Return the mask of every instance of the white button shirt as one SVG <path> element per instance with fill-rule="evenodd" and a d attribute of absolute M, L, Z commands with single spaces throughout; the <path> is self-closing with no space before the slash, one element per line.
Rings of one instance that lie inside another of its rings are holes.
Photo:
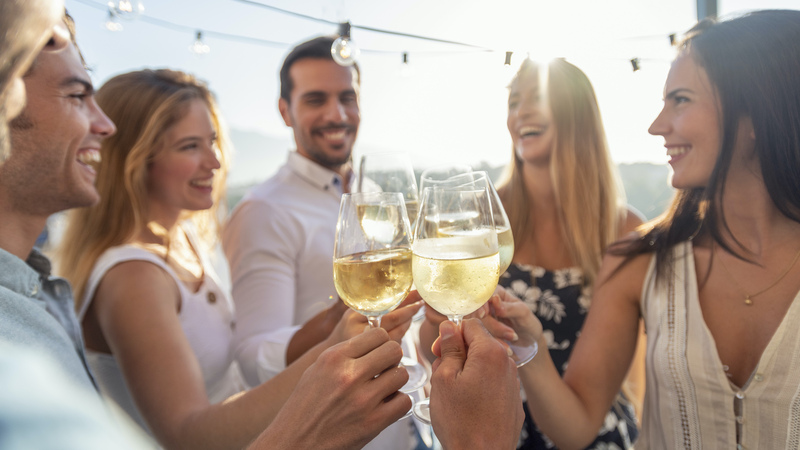
<path fill-rule="evenodd" d="M 335 231 L 342 189 L 342 179 L 338 174 L 319 165 L 293 151 L 289 155 L 287 163 L 271 178 L 251 190 L 234 210 L 223 232 L 223 248 L 230 264 L 233 299 L 238 313 L 234 341 L 236 356 L 248 385 L 255 386 L 273 377 L 286 367 L 286 352 L 289 341 L 299 328 L 318 313 L 331 305 L 338 295 L 334 287 L 332 261 Z"/>

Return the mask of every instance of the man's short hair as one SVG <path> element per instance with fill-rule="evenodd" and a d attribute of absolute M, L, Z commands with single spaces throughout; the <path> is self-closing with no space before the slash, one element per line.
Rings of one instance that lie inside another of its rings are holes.
<path fill-rule="evenodd" d="M 280 81 L 281 85 L 280 92 L 280 97 L 289 103 L 292 89 L 293 89 L 293 82 L 289 74 L 292 65 L 296 62 L 302 59 L 322 59 L 334 61 L 332 56 L 331 49 L 336 37 L 328 36 L 320 36 L 295 46 L 285 59 L 280 71 Z M 353 65 L 356 72 L 356 82 L 360 85 L 360 70 L 357 63 Z"/>

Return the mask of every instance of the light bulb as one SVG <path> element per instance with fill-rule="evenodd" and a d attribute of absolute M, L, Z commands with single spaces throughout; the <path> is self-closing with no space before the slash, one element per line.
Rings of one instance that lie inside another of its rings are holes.
<path fill-rule="evenodd" d="M 118 17 L 129 19 L 136 19 L 144 10 L 144 6 L 141 1 L 135 0 L 119 0 L 115 1 L 109 1 L 108 4 L 109 8 L 113 10 Z"/>
<path fill-rule="evenodd" d="M 340 24 L 339 37 L 332 43 L 331 52 L 334 61 L 343 66 L 350 66 L 355 63 L 360 54 L 360 50 L 353 42 L 350 38 L 350 24 L 347 22 Z"/>
<path fill-rule="evenodd" d="M 198 31 L 196 34 L 196 39 L 193 44 L 189 46 L 189 50 L 193 53 L 198 55 L 202 55 L 206 54 L 210 52 L 210 47 L 202 41 L 202 32 Z"/>
<path fill-rule="evenodd" d="M 402 55 L 402 62 L 400 72 L 401 77 L 406 78 L 413 76 L 413 71 L 409 64 L 408 52 L 404 52 Z"/>
<path fill-rule="evenodd" d="M 123 27 L 119 20 L 118 16 L 109 8 L 108 18 L 104 25 L 107 30 L 115 32 L 120 31 L 124 28 Z"/>

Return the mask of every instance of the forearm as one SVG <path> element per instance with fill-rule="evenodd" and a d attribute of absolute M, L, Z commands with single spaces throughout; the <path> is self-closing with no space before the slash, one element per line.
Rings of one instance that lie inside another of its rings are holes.
<path fill-rule="evenodd" d="M 347 308 L 337 303 L 314 317 L 307 322 L 294 334 L 289 342 L 286 353 L 286 365 L 291 364 L 299 358 L 310 349 L 328 338 Z"/>
<path fill-rule="evenodd" d="M 582 449 L 594 440 L 602 424 L 604 414 L 594 418 L 578 394 L 566 384 L 559 374 L 550 356 L 546 340 L 542 336 L 539 340 L 539 352 L 533 360 L 519 368 L 519 377 L 526 394 L 528 407 L 537 425 L 560 449 Z"/>

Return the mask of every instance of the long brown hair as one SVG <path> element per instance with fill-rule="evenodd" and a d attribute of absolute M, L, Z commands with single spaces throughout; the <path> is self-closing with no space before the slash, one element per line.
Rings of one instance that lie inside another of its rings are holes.
<path fill-rule="evenodd" d="M 214 206 L 208 210 L 185 212 L 181 219 L 191 219 L 200 233 L 202 242 L 208 248 L 216 241 L 219 228 L 219 220 L 224 208 L 225 179 L 227 173 L 229 146 L 225 130 L 213 96 L 206 86 L 191 75 L 178 71 L 163 69 L 135 71 L 114 77 L 98 90 L 96 98 L 99 105 L 118 127 L 118 132 L 103 142 L 101 149 L 102 160 L 97 170 L 96 185 L 102 199 L 97 205 L 72 211 L 59 253 L 61 273 L 72 283 L 76 293 L 76 306 L 80 307 L 88 278 L 97 259 L 109 248 L 131 242 L 140 230 L 148 225 L 147 181 L 149 164 L 162 146 L 165 132 L 184 117 L 192 100 L 202 100 L 209 109 L 216 132 L 221 167 L 214 178 L 213 191 Z"/>
<path fill-rule="evenodd" d="M 550 172 L 554 185 L 555 199 L 563 227 L 562 231 L 571 256 L 584 273 L 584 285 L 590 286 L 598 273 L 604 250 L 618 238 L 622 222 L 627 214 L 626 203 L 619 177 L 610 157 L 601 116 L 593 87 L 584 72 L 565 60 L 557 58 L 543 68 L 528 58 L 523 63 L 511 83 L 511 87 L 523 77 L 539 77 L 547 83 L 540 83 L 540 89 L 546 84 L 546 92 L 556 131 L 550 165 Z M 516 247 L 520 248 L 528 236 L 534 218 L 529 215 L 529 200 L 523 174 L 523 161 L 512 147 L 512 161 L 507 167 L 498 189 L 511 223 Z"/>
<path fill-rule="evenodd" d="M 650 229 L 642 238 L 613 246 L 610 251 L 631 258 L 635 255 L 656 252 L 658 280 L 664 280 L 671 265 L 671 247 L 697 236 L 708 237 L 731 253 L 746 259 L 748 255 L 731 248 L 722 238 L 723 233 L 731 233 L 725 220 L 721 201 L 731 161 L 740 119 L 747 117 L 752 121 L 755 137 L 755 148 L 766 189 L 777 209 L 789 219 L 800 223 L 800 85 L 797 81 L 800 65 L 800 11 L 778 10 L 763 10 L 718 23 L 711 19 L 702 21 L 692 28 L 679 46 L 679 54 L 690 57 L 705 70 L 718 98 L 720 106 L 720 129 L 708 132 L 719 132 L 721 137 L 720 151 L 706 187 L 679 191 L 669 210 L 648 225 Z"/>

